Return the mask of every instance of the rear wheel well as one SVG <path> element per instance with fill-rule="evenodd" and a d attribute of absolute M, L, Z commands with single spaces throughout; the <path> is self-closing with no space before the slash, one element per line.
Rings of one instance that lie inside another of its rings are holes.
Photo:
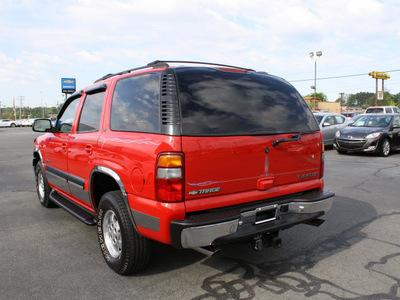
<path fill-rule="evenodd" d="M 92 191 L 92 200 L 94 205 L 96 209 L 97 210 L 101 197 L 106 193 L 112 191 L 121 190 L 120 186 L 118 184 L 114 178 L 106 174 L 99 172 L 97 172 L 92 175 L 91 185 Z"/>

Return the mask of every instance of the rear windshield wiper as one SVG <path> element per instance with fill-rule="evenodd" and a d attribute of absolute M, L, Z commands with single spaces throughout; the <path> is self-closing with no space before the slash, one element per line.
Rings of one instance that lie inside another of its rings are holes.
<path fill-rule="evenodd" d="M 272 142 L 272 146 L 275 147 L 281 143 L 283 142 L 298 141 L 301 139 L 301 133 L 297 134 L 292 135 L 290 138 L 285 138 L 276 140 Z"/>

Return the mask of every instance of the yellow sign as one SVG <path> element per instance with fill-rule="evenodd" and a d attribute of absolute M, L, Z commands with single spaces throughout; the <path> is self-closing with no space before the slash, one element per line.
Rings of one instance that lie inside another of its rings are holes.
<path fill-rule="evenodd" d="M 373 78 L 382 79 L 389 79 L 390 77 L 391 76 L 384 72 L 380 72 L 374 71 L 369 73 L 369 76 L 372 76 Z"/>

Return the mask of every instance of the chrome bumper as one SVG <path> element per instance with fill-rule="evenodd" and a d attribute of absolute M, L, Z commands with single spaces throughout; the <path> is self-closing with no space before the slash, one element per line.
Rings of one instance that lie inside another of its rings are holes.
<path fill-rule="evenodd" d="M 280 204 L 267 205 L 253 209 L 248 211 L 242 212 L 235 218 L 228 221 L 199 226 L 187 226 L 181 230 L 180 237 L 180 246 L 184 248 L 196 248 L 210 246 L 218 239 L 239 233 L 240 231 L 241 236 L 251 235 L 255 232 L 269 232 L 290 227 L 296 224 L 305 223 L 322 215 L 330 210 L 332 206 L 334 193 L 330 192 L 329 197 L 322 200 L 314 201 L 295 201 L 298 199 L 293 199 L 293 201 Z"/>

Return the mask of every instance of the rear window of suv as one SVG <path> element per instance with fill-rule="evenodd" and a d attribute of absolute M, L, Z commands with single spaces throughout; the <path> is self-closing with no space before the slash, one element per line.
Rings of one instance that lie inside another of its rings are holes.
<path fill-rule="evenodd" d="M 297 91 L 289 84 L 281 79 L 273 76 L 256 73 L 231 72 L 207 68 L 179 68 L 175 70 L 177 77 L 181 106 L 182 122 L 182 135 L 197 136 L 254 135 L 317 131 L 319 128 L 307 104 Z"/>
<path fill-rule="evenodd" d="M 378 113 L 384 113 L 384 112 L 383 108 L 368 108 L 365 113 L 369 113 L 373 114 Z"/>

